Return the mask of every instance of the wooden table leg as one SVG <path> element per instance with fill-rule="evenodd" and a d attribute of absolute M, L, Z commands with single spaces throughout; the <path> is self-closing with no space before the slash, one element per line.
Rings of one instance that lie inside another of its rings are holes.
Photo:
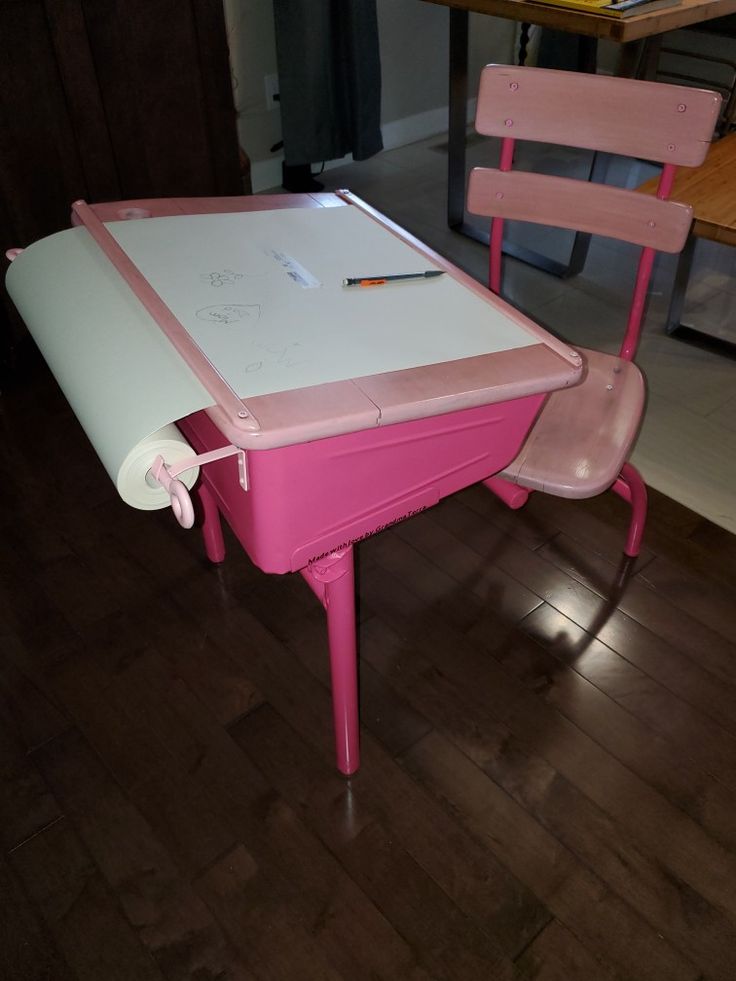
<path fill-rule="evenodd" d="M 450 16 L 449 110 L 448 129 L 448 224 L 450 228 L 466 232 L 464 219 L 465 209 L 465 180 L 468 79 L 468 12 L 451 8 Z"/>

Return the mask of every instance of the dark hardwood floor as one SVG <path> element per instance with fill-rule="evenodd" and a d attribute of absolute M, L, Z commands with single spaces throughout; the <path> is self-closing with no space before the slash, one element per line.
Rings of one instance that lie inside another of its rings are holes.
<path fill-rule="evenodd" d="M 535 496 L 524 512 L 511 513 L 478 486 L 358 547 L 363 766 L 349 782 L 334 770 L 325 629 L 322 610 L 300 577 L 267 577 L 254 568 L 232 540 L 223 566 L 208 566 L 197 532 L 182 532 L 170 514 L 136 512 L 123 505 L 47 372 L 39 367 L 23 385 L 2 393 L 0 487 L 0 838 L 0 978 L 16 981 L 312 981 L 451 981 L 733 981 L 736 975 L 736 538 L 653 492 L 645 553 L 630 568 L 620 561 L 627 511 L 612 494 L 582 504 Z"/>

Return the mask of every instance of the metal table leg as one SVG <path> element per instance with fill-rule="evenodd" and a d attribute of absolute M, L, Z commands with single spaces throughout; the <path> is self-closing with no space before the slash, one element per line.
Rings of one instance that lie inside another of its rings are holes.
<path fill-rule="evenodd" d="M 695 344 L 731 358 L 736 357 L 736 343 L 724 337 L 720 337 L 682 322 L 687 289 L 695 253 L 697 238 L 691 234 L 679 258 L 666 323 L 666 333 L 676 339 Z"/>
<path fill-rule="evenodd" d="M 561 278 L 568 278 L 581 272 L 585 264 L 592 236 L 588 233 L 577 232 L 574 237 L 573 244 L 567 263 L 563 263 L 520 245 L 505 241 L 503 249 L 504 253 Z M 592 182 L 603 183 L 605 178 L 611 158 L 609 154 L 595 153 L 592 158 L 589 173 L 587 180 Z"/>
<path fill-rule="evenodd" d="M 679 257 L 666 323 L 666 333 L 671 334 L 683 326 L 682 321 L 686 292 L 695 252 L 696 240 L 695 236 L 690 235 Z"/>

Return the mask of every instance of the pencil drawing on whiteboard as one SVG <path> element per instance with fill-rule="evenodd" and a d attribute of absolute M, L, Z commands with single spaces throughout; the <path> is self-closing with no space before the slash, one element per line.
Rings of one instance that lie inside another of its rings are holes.
<path fill-rule="evenodd" d="M 205 283 L 215 288 L 220 288 L 234 285 L 239 280 L 243 279 L 243 274 L 228 269 L 200 274 L 200 280 Z"/>
<path fill-rule="evenodd" d="M 253 346 L 259 350 L 259 359 L 245 365 L 245 372 L 251 374 L 258 371 L 267 364 L 285 368 L 293 368 L 305 364 L 310 359 L 298 356 L 303 352 L 295 350 L 304 346 L 299 342 L 292 342 L 282 345 L 270 346 L 262 342 L 253 340 Z"/>
<path fill-rule="evenodd" d="M 232 324 L 246 321 L 255 322 L 259 320 L 261 312 L 261 304 L 219 304 L 202 308 L 196 312 L 197 319 L 207 322 L 221 324 Z"/>

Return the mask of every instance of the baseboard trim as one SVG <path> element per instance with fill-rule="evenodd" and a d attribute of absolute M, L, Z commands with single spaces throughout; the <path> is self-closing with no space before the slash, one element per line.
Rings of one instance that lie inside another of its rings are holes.
<path fill-rule="evenodd" d="M 445 106 L 386 123 L 382 125 L 382 134 L 385 152 L 447 132 L 448 122 L 448 108 Z M 259 193 L 272 188 L 281 188 L 281 165 L 283 161 L 283 154 L 264 161 L 251 161 L 251 179 L 254 193 Z M 342 158 L 325 162 L 325 170 L 333 169 L 353 162 L 352 153 Z M 476 99 L 468 100 L 467 120 L 471 121 L 475 116 Z"/>

